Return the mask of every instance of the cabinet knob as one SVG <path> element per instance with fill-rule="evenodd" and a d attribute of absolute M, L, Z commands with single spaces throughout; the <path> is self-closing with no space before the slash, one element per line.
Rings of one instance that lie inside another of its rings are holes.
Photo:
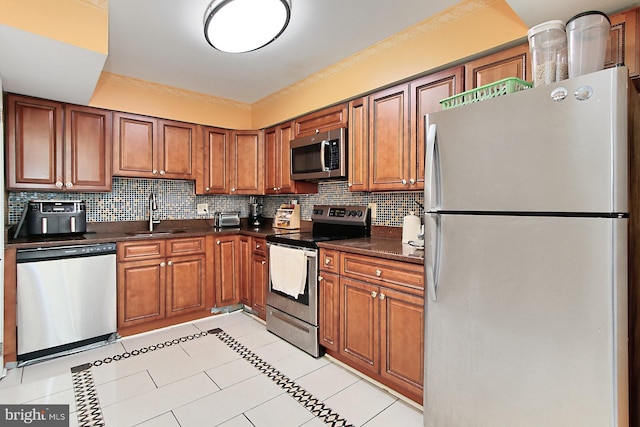
<path fill-rule="evenodd" d="M 165 171 L 163 170 L 161 170 L 160 173 L 160 175 L 165 175 Z"/>
<path fill-rule="evenodd" d="M 264 265 L 266 264 L 266 261 L 262 260 L 264 261 L 261 261 L 261 264 Z"/>
<path fill-rule="evenodd" d="M 237 190 L 235 188 L 230 188 L 232 189 L 229 191 L 234 192 Z"/>
<path fill-rule="evenodd" d="M 277 191 L 277 188 L 275 187 L 274 186 L 272 190 L 274 191 Z"/>
<path fill-rule="evenodd" d="M 416 183 L 416 180 L 412 178 L 409 180 L 409 182 L 412 186 L 413 185 Z"/>
<path fill-rule="evenodd" d="M 63 187 L 63 183 L 61 181 L 57 181 L 55 184 L 55 185 L 57 188 L 61 188 Z"/>
<path fill-rule="evenodd" d="M 320 282 L 325 279 L 321 276 L 318 276 L 318 282 Z"/>
<path fill-rule="evenodd" d="M 73 187 L 73 183 L 72 182 L 68 182 L 65 184 L 66 188 L 71 188 Z"/>
<path fill-rule="evenodd" d="M 327 265 L 331 263 L 331 262 L 330 258 L 325 258 L 325 265 Z"/>
<path fill-rule="evenodd" d="M 220 245 L 221 243 L 220 239 L 219 241 L 218 239 L 216 242 L 217 245 Z"/>
<path fill-rule="evenodd" d="M 371 293 L 371 297 L 374 298 L 378 297 L 377 296 L 377 292 L 376 291 L 372 291 Z"/>
<path fill-rule="evenodd" d="M 256 249 L 260 249 L 261 247 L 261 245 L 260 244 L 256 244 Z"/>
<path fill-rule="evenodd" d="M 348 187 L 352 187 L 353 185 L 353 184 L 349 182 L 348 185 Z"/>
<path fill-rule="evenodd" d="M 208 187 L 204 190 L 206 191 L 210 191 L 210 187 Z"/>
<path fill-rule="evenodd" d="M 167 265 L 168 264 L 170 266 L 174 265 L 173 264 L 173 262 L 172 261 L 168 261 Z"/>
<path fill-rule="evenodd" d="M 377 277 L 380 277 L 382 273 L 382 271 L 378 269 L 376 269 L 375 273 Z"/>
<path fill-rule="evenodd" d="M 153 169 L 152 172 L 153 175 L 155 175 L 159 172 L 155 169 Z"/>
<path fill-rule="evenodd" d="M 403 184 L 401 185 L 407 185 L 407 183 L 406 179 L 402 179 L 401 183 Z"/>
<path fill-rule="evenodd" d="M 165 267 L 166 266 L 165 262 L 161 262 L 160 265 L 160 267 Z"/>
<path fill-rule="evenodd" d="M 380 293 L 379 298 L 380 300 L 384 300 L 386 297 L 387 296 L 383 293 Z"/>

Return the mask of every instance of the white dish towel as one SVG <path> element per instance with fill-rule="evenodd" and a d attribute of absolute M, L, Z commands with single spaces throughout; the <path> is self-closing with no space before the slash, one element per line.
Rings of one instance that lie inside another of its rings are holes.
<path fill-rule="evenodd" d="M 306 285 L 307 267 L 307 260 L 304 250 L 272 245 L 270 247 L 270 277 L 272 289 L 279 291 L 296 298 L 303 293 Z"/>

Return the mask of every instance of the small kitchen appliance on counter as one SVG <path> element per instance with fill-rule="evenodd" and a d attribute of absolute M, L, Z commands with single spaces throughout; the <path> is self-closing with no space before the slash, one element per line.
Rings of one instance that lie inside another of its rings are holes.
<path fill-rule="evenodd" d="M 217 228 L 236 228 L 240 227 L 240 211 L 232 211 L 224 212 L 218 211 L 214 213 L 214 226 Z"/>
<path fill-rule="evenodd" d="M 84 201 L 76 200 L 32 200 L 28 202 L 26 214 L 26 220 L 27 234 L 32 236 L 39 235 L 48 235 L 78 233 L 86 233 L 86 206 Z"/>
<path fill-rule="evenodd" d="M 250 197 L 249 210 L 249 225 L 258 227 L 263 224 L 263 215 L 262 217 L 263 210 L 263 206 L 261 203 L 257 203 L 255 197 Z"/>

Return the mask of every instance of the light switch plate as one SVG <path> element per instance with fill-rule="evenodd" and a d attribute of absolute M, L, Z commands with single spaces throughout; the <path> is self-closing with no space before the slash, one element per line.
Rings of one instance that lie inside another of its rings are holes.
<path fill-rule="evenodd" d="M 204 203 L 200 203 L 202 204 L 197 204 L 197 214 L 200 215 L 204 215 L 208 213 L 208 204 Z"/>
<path fill-rule="evenodd" d="M 371 219 L 374 220 L 377 218 L 377 203 L 372 202 L 368 204 L 371 214 Z"/>

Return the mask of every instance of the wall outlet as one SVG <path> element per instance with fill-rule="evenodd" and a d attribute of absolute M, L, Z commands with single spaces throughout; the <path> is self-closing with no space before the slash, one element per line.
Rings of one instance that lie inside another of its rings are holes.
<path fill-rule="evenodd" d="M 368 204 L 371 214 L 371 219 L 374 220 L 377 218 L 377 204 L 372 202 Z"/>
<path fill-rule="evenodd" d="M 197 205 L 197 214 L 200 215 L 206 215 L 208 212 L 208 204 L 204 203 L 198 204 Z"/>

